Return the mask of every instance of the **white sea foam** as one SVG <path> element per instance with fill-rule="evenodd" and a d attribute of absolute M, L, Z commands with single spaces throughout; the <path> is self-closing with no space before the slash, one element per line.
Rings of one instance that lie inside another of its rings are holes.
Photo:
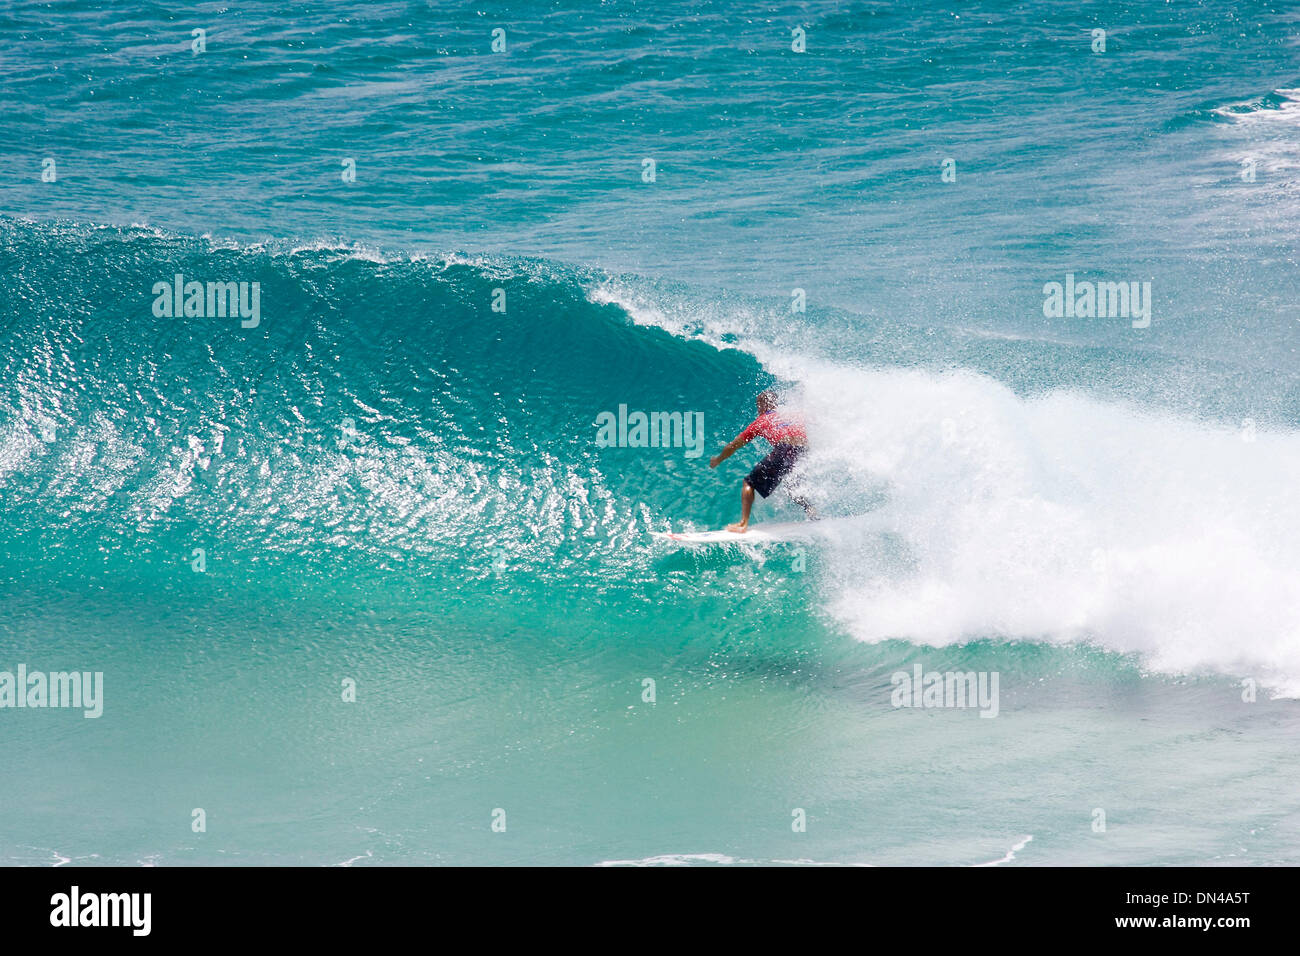
<path fill-rule="evenodd" d="M 737 859 L 723 854 L 707 853 L 697 854 L 663 854 L 640 859 L 600 861 L 594 865 L 598 867 L 612 867 L 616 866 L 643 867 L 704 865 L 728 865 L 751 862 Z"/>
<path fill-rule="evenodd" d="M 1220 117 L 1243 123 L 1277 122 L 1292 126 L 1296 124 L 1297 116 L 1300 112 L 1300 89 L 1278 88 L 1274 92 L 1279 98 L 1277 106 L 1272 108 L 1264 108 L 1260 99 L 1234 102 L 1221 107 L 1215 108 L 1212 112 Z"/>
<path fill-rule="evenodd" d="M 711 866 L 739 865 L 746 866 L 765 866 L 778 865 L 787 866 L 868 867 L 874 865 L 867 863 L 847 863 L 816 861 L 807 858 L 763 860 L 736 858 L 725 854 L 713 853 L 697 853 L 695 854 L 663 854 L 640 859 L 614 860 L 598 862 L 593 866 L 602 867 L 624 866 L 629 867 L 670 867 L 700 865 Z"/>
<path fill-rule="evenodd" d="M 1293 487 L 1300 472 L 1300 433 L 1211 425 L 1065 391 L 1027 400 L 981 374 L 859 369 L 819 363 L 801 373 L 815 454 L 810 462 L 813 483 L 822 488 L 880 485 L 884 503 L 878 518 L 890 534 L 833 541 L 825 584 L 830 612 L 864 642 L 896 637 L 938 646 L 989 636 L 1057 642 L 1091 640 L 1113 651 L 1139 654 L 1150 668 L 1171 673 L 1211 671 L 1251 678 L 1288 696 L 1300 694 L 1300 498 Z"/>
<path fill-rule="evenodd" d="M 1033 835 L 1027 835 L 1022 839 L 1010 848 L 1008 852 L 1002 857 L 995 860 L 973 865 L 977 867 L 991 867 L 1011 862 L 1015 859 L 1017 853 L 1025 848 L 1033 839 Z"/>

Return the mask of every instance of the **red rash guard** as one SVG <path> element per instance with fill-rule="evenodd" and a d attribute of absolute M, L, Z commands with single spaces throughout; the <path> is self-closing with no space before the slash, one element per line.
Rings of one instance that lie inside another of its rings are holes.
<path fill-rule="evenodd" d="M 781 415 L 776 409 L 765 413 L 756 418 L 741 434 L 742 443 L 747 442 L 756 436 L 761 436 L 773 445 L 782 444 L 805 446 L 807 441 L 803 423 L 795 417 Z"/>

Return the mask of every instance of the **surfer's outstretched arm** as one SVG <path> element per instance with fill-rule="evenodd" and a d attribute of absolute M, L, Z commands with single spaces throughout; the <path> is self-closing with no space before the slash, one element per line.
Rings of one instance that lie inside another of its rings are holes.
<path fill-rule="evenodd" d="M 752 438 L 746 437 L 743 433 L 734 439 L 719 452 L 720 453 L 710 459 L 709 464 L 711 468 L 716 468 L 718 464 L 725 460 L 733 454 L 740 448 L 747 444 Z"/>

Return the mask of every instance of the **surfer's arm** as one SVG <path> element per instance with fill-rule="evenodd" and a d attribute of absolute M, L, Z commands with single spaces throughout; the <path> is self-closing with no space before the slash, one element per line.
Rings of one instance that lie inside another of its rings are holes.
<path fill-rule="evenodd" d="M 747 430 L 739 435 L 721 450 L 719 454 L 710 459 L 710 467 L 714 468 L 720 463 L 729 457 L 736 451 L 753 439 Z"/>

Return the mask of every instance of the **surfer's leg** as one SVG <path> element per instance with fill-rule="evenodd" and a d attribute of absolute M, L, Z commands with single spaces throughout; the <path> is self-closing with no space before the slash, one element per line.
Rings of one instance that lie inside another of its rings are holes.
<path fill-rule="evenodd" d="M 742 491 L 742 514 L 740 522 L 727 526 L 726 530 L 734 532 L 746 532 L 749 521 L 751 509 L 754 499 L 754 490 L 751 486 L 748 481 L 744 481 Z"/>
<path fill-rule="evenodd" d="M 809 501 L 801 495 L 795 494 L 792 491 L 791 498 L 803 508 L 809 518 L 815 520 L 820 517 Z"/>
<path fill-rule="evenodd" d="M 793 457 L 790 453 L 790 445 L 776 445 L 767 456 L 758 463 L 745 480 L 742 493 L 742 517 L 740 522 L 727 528 L 730 531 L 742 532 L 747 530 L 751 508 L 754 500 L 755 493 L 767 499 L 793 465 Z"/>
<path fill-rule="evenodd" d="M 787 488 L 787 493 L 792 500 L 802 507 L 809 519 L 817 520 L 820 516 L 805 496 L 802 490 L 803 483 L 803 476 L 796 472 L 791 478 Z M 805 452 L 803 447 L 793 448 L 788 460 L 789 470 L 794 471 L 794 467 Z"/>

